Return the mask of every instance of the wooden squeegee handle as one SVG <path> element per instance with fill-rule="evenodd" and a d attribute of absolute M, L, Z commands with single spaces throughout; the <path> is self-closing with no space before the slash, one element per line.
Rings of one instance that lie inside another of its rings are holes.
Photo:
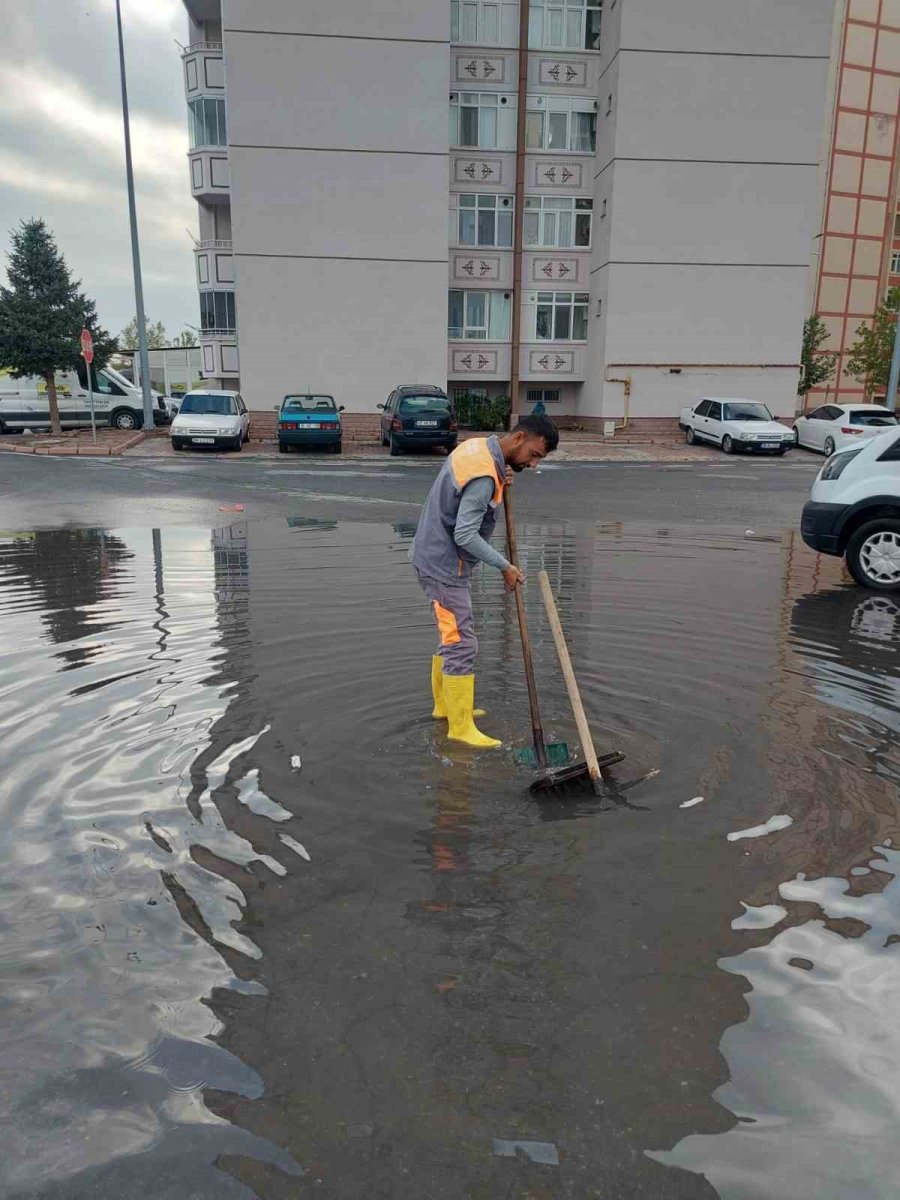
<path fill-rule="evenodd" d="M 515 596 L 527 686 L 534 747 L 538 764 L 543 767 L 547 765 L 544 737 L 538 703 L 530 641 L 527 625 L 522 585 L 515 588 Z M 514 567 L 519 568 L 515 528 L 513 521 L 511 498 L 511 484 L 506 484 L 504 496 L 504 506 L 509 560 Z"/>
<path fill-rule="evenodd" d="M 587 720 L 558 613 L 547 572 L 542 570 L 539 575 L 539 582 L 548 618 L 568 693 L 580 739 L 591 779 L 596 782 L 601 779 L 601 773 Z"/>

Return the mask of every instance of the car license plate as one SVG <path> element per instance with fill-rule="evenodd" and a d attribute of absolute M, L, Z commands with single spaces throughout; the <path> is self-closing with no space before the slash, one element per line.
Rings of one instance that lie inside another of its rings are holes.
<path fill-rule="evenodd" d="M 416 422 L 417 428 L 426 427 L 438 427 L 438 421 L 434 420 L 420 420 Z"/>
<path fill-rule="evenodd" d="M 776 442 L 761 442 L 761 448 L 766 449 L 776 449 L 780 447 L 780 443 Z"/>
<path fill-rule="evenodd" d="M 310 430 L 318 430 L 322 427 L 320 423 L 309 422 L 311 423 L 305 423 L 302 428 Z"/>
<path fill-rule="evenodd" d="M 214 444 L 215 439 L 211 437 L 192 437 L 192 442 L 199 444 Z"/>

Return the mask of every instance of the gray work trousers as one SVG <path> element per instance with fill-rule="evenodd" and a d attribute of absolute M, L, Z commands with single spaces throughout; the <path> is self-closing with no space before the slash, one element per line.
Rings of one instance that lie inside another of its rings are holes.
<path fill-rule="evenodd" d="M 450 585 L 417 572 L 419 583 L 431 603 L 432 610 L 438 629 L 440 642 L 438 652 L 442 659 L 444 675 L 463 676 L 473 674 L 478 648 L 478 640 L 475 633 L 471 596 L 468 584 Z"/>

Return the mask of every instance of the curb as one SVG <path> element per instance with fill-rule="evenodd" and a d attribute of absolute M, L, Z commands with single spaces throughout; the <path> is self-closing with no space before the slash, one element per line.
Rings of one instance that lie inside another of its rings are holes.
<path fill-rule="evenodd" d="M 98 444 L 73 442 L 55 445 L 17 445 L 0 442 L 0 452 L 60 457 L 100 457 L 119 456 L 143 442 L 148 435 L 143 431 L 139 431 L 129 437 L 113 444 Z"/>

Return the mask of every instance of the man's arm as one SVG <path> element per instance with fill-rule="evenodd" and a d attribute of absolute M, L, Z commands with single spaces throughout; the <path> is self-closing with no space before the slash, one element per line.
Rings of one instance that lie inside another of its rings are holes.
<path fill-rule="evenodd" d="M 501 571 L 510 569 L 510 564 L 506 558 L 491 546 L 480 534 L 480 530 L 494 493 L 494 482 L 490 477 L 484 476 L 471 481 L 463 490 L 454 531 L 454 539 L 457 545 L 465 550 L 478 560 Z"/>
<path fill-rule="evenodd" d="M 478 560 L 498 569 L 503 573 L 507 591 L 514 592 L 517 586 L 524 582 L 524 576 L 480 536 L 480 529 L 493 495 L 494 483 L 488 476 L 471 481 L 463 491 L 454 532 L 454 539 L 457 545 L 464 548 Z"/>

